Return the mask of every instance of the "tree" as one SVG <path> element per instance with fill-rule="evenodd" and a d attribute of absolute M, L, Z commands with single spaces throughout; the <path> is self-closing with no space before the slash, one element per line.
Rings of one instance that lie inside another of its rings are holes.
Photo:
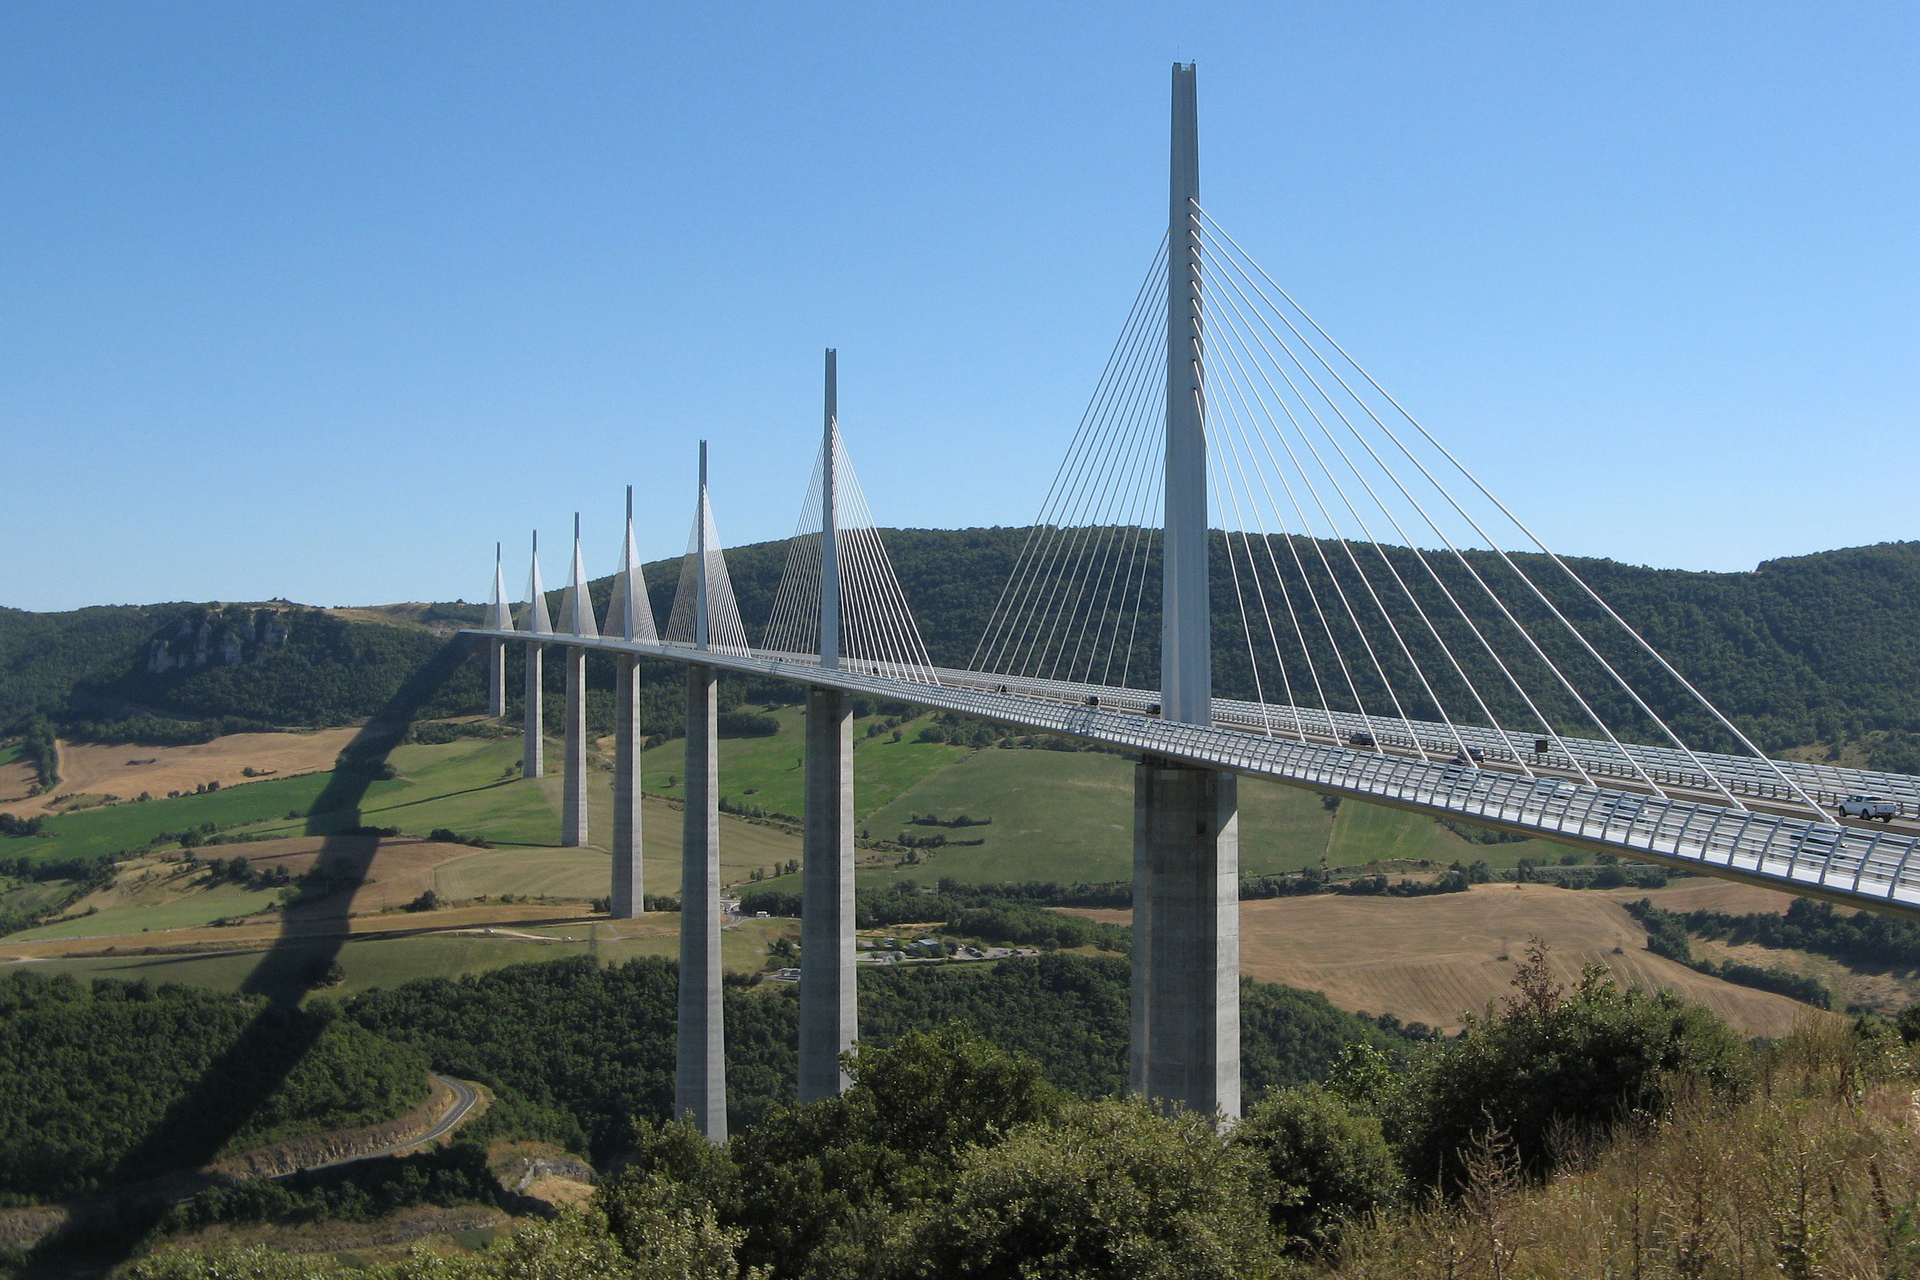
<path fill-rule="evenodd" d="M 1232 1141 L 1258 1156 L 1270 1176 L 1264 1192 L 1271 1224 L 1295 1248 L 1324 1253 L 1339 1242 L 1341 1223 L 1398 1200 L 1402 1176 L 1376 1116 L 1350 1107 L 1338 1094 L 1314 1084 L 1301 1088 L 1275 1091 L 1253 1108 L 1233 1131 Z"/>
<path fill-rule="evenodd" d="M 1749 1083 L 1750 1063 L 1741 1040 L 1707 1009 L 1665 991 L 1652 995 L 1636 988 L 1620 989 L 1602 966 L 1589 966 L 1571 995 L 1550 977 L 1546 944 L 1535 937 L 1515 973 L 1515 993 L 1495 1015 L 1470 1021 L 1462 1037 L 1422 1060 L 1405 1093 L 1398 1115 L 1384 1116 L 1415 1184 L 1459 1186 L 1464 1153 L 1475 1139 L 1497 1130 L 1509 1139 L 1525 1172 L 1539 1177 L 1554 1169 L 1556 1130 L 1602 1137 L 1618 1119 L 1637 1110 L 1661 1110 L 1679 1080 L 1726 1098 L 1740 1097 Z"/>
<path fill-rule="evenodd" d="M 1251 1149 L 1219 1136 L 1210 1118 L 1187 1114 L 1166 1118 L 1141 1101 L 1104 1101 L 1073 1105 L 1055 1121 L 1021 1125 L 996 1146 L 971 1148 L 962 1155 L 948 1204 L 923 1206 L 897 1261 L 898 1275 L 917 1277 L 969 1276 L 979 1280 L 1079 1280 L 1163 1278 L 1240 1280 L 1274 1274 L 1280 1265 L 1255 1188 L 1263 1172 Z"/>

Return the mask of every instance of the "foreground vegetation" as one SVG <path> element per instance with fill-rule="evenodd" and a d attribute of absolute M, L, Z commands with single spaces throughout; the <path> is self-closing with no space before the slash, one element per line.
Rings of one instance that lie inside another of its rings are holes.
<path fill-rule="evenodd" d="M 620 1166 L 586 1206 L 520 1228 L 479 1254 L 421 1252 L 370 1274 L 399 1277 L 795 1277 L 1259 1277 L 1263 1276 L 1702 1277 L 1909 1275 L 1920 1261 L 1920 1156 L 1911 1137 L 1914 1053 L 1888 1023 L 1819 1022 L 1774 1045 L 1748 1047 L 1705 1013 L 1671 998 L 1620 991 L 1596 973 L 1570 991 L 1549 982 L 1539 948 L 1518 968 L 1512 997 L 1454 1040 L 1395 1063 L 1372 1046 L 1350 1046 L 1324 1081 L 1267 1088 L 1232 1129 L 1111 1097 L 1084 1099 L 1057 1087 L 1040 1065 L 956 1023 L 863 1048 L 850 1060 L 855 1086 L 836 1099 L 777 1107 L 719 1148 L 681 1124 L 637 1123 Z M 291 1279 L 338 1273 L 334 1261 L 237 1248 L 206 1254 L 174 1247 L 133 1265 L 142 1280 Z"/>

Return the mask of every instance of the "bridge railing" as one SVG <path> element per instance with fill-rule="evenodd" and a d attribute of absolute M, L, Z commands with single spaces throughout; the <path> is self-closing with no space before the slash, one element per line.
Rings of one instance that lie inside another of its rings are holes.
<path fill-rule="evenodd" d="M 1729 872 L 1780 888 L 1887 906 L 1920 916 L 1920 841 L 1906 833 L 1856 828 L 1670 796 L 1584 785 L 1567 778 L 1539 777 L 1360 749 L 1336 743 L 1248 732 L 1241 727 L 1181 725 L 1158 718 L 1154 693 L 939 671 L 936 684 L 910 680 L 857 663 L 826 671 L 812 655 L 701 651 L 683 645 L 543 635 L 541 642 L 633 652 L 837 688 L 1051 732 L 1444 815 L 1451 814 L 1595 850 Z M 1312 712 L 1299 722 L 1340 725 L 1339 716 Z M 529 639 L 518 632 L 475 632 L 496 638 Z"/>

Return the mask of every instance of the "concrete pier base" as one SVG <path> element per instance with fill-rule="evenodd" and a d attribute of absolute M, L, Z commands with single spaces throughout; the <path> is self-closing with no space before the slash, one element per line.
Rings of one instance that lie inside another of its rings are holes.
<path fill-rule="evenodd" d="M 568 646 L 565 650 L 565 698 L 564 763 L 562 821 L 562 843 L 564 847 L 584 847 L 588 842 L 589 826 L 586 783 L 587 761 L 585 697 L 585 673 L 586 651 L 582 648 Z"/>
<path fill-rule="evenodd" d="M 713 1142 L 722 1143 L 727 1139 L 719 890 L 716 679 L 713 668 L 690 664 L 687 669 L 684 837 L 681 903 L 675 1115 L 690 1115 L 696 1127 Z"/>
<path fill-rule="evenodd" d="M 636 918 L 644 912 L 644 879 L 642 857 L 640 682 L 637 657 L 623 656 L 617 659 L 613 824 L 611 845 L 612 863 L 610 914 L 615 918 Z"/>
<path fill-rule="evenodd" d="M 1232 773 L 1151 759 L 1136 767 L 1136 867 L 1144 865 L 1145 883 L 1136 882 L 1136 904 L 1144 901 L 1145 911 L 1136 915 L 1136 946 L 1144 940 L 1146 950 L 1135 952 L 1134 1084 L 1139 1091 L 1170 1106 L 1236 1119 L 1241 1112 L 1240 1067 L 1237 777 Z"/>
<path fill-rule="evenodd" d="M 1131 1031 L 1129 1046 L 1129 1092 L 1147 1097 L 1151 959 L 1152 931 L 1152 904 L 1148 834 L 1150 829 L 1152 768 L 1143 763 L 1134 769 L 1133 878 L 1133 904 L 1130 979 Z"/>
<path fill-rule="evenodd" d="M 488 716 L 496 719 L 504 717 L 506 713 L 506 642 L 498 639 L 490 639 L 485 642 L 488 673 Z"/>
<path fill-rule="evenodd" d="M 854 814 L 852 713 L 849 694 L 816 687 L 809 691 L 806 718 L 805 794 L 802 883 L 802 942 L 799 1023 L 798 1094 L 802 1103 L 838 1094 L 851 1082 L 840 1067 L 840 1055 L 852 1046 L 857 1034 L 854 926 Z"/>
<path fill-rule="evenodd" d="M 539 643 L 529 643 L 527 647 L 523 717 L 523 777 L 538 778 L 544 775 L 543 694 L 543 649 Z"/>

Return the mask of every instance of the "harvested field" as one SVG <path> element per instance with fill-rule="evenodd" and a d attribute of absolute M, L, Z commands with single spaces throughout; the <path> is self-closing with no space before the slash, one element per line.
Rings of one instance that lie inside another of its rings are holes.
<path fill-rule="evenodd" d="M 266 778 L 328 770 L 340 751 L 360 730 L 348 727 L 304 733 L 282 732 L 232 734 L 207 743 L 178 746 L 153 746 L 137 744 L 59 743 L 61 780 L 52 795 L 25 799 L 24 793 L 34 776 L 28 771 L 23 785 L 13 786 L 11 771 L 26 767 L 12 764 L 0 772 L 0 810 L 26 816 L 50 810 L 57 796 L 112 796 L 130 800 L 143 792 L 159 797 L 171 791 L 193 792 L 197 786 L 217 781 L 223 788 L 257 780 L 242 771 L 251 768 Z"/>
<path fill-rule="evenodd" d="M 1608 896 L 1625 903 L 1648 897 L 1658 906 L 1671 911 L 1711 910 L 1734 914 L 1784 913 L 1795 897 L 1793 893 L 1708 877 L 1685 877 L 1658 891 L 1634 890 L 1626 889 L 1606 891 Z"/>
<path fill-rule="evenodd" d="M 39 810 L 19 807 L 23 804 L 37 804 L 39 800 L 29 798 L 28 793 L 38 782 L 38 773 L 35 765 L 17 760 L 0 765 L 0 812 L 13 812 L 28 814 Z"/>
<path fill-rule="evenodd" d="M 1318 896 L 1245 902 L 1241 907 L 1241 970 L 1253 978 L 1321 992 L 1341 1009 L 1393 1015 L 1449 1031 L 1460 1029 L 1464 1015 L 1510 995 L 1514 965 L 1532 934 L 1549 942 L 1551 963 L 1561 982 L 1576 983 L 1583 965 L 1599 962 L 1628 984 L 1673 990 L 1705 1005 L 1746 1035 L 1778 1036 L 1815 1013 L 1805 1004 L 1703 975 L 1645 951 L 1646 933 L 1607 894 L 1528 884 L 1477 885 L 1468 892 L 1413 898 Z M 1130 911 L 1086 911 L 1078 914 L 1125 924 Z"/>

